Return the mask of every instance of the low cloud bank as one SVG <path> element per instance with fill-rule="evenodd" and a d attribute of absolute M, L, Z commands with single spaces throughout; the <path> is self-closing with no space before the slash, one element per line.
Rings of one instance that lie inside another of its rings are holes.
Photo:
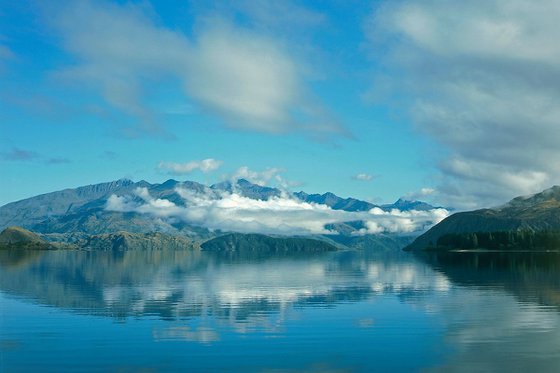
<path fill-rule="evenodd" d="M 252 199 L 236 193 L 218 192 L 199 193 L 180 187 L 174 190 L 185 202 L 185 206 L 180 206 L 168 200 L 151 197 L 147 188 L 137 188 L 132 195 L 119 196 L 113 195 L 107 200 L 106 211 L 133 212 L 171 220 L 178 220 L 210 229 L 248 233 L 283 234 L 337 234 L 336 231 L 326 229 L 324 225 L 356 221 L 363 221 L 365 226 L 354 234 L 403 233 L 409 233 L 424 230 L 445 218 L 449 213 L 444 209 L 435 209 L 427 211 L 404 211 L 394 210 L 387 212 L 377 207 L 365 212 L 350 212 L 332 209 L 325 205 L 300 201 L 287 194 L 265 200 Z"/>

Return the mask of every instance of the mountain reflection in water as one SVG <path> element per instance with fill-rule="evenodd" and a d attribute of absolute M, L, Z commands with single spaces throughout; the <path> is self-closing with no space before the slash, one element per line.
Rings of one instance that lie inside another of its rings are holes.
<path fill-rule="evenodd" d="M 8 294 L 22 295 L 37 302 L 80 312 L 119 318 L 130 316 L 156 316 L 169 319 L 197 316 L 203 313 L 234 322 L 246 320 L 254 316 L 275 312 L 280 313 L 288 307 L 320 306 L 331 307 L 340 302 L 359 301 L 380 293 L 391 292 L 406 296 L 428 291 L 445 291 L 449 285 L 444 275 L 426 274 L 424 268 L 414 261 L 406 260 L 407 254 L 375 256 L 362 255 L 354 252 L 269 257 L 229 254 L 218 254 L 193 251 L 148 251 L 92 252 L 64 251 L 47 252 L 29 251 L 26 258 L 21 252 L 15 257 L 0 256 L 0 289 Z"/>
<path fill-rule="evenodd" d="M 240 358 L 248 352 L 244 344 L 248 336 L 261 340 L 250 354 L 263 354 L 267 364 L 257 358 L 243 371 L 262 371 L 268 369 L 369 371 L 373 368 L 399 370 L 468 371 L 534 369 L 553 372 L 560 360 L 560 255 L 549 253 L 429 253 L 421 256 L 398 252 L 348 251 L 307 255 L 259 256 L 164 250 L 156 251 L 94 252 L 88 251 L 0 252 L 0 291 L 4 299 L 36 307 L 48 307 L 93 322 L 91 317 L 113 320 L 120 333 L 124 330 L 132 333 L 149 326 L 151 341 L 136 349 L 145 350 L 145 359 L 155 352 L 153 343 L 187 343 L 211 348 L 203 354 L 221 356 L 227 344 L 231 355 Z M 15 343 L 7 334 L 20 335 L 15 340 L 23 346 L 28 332 L 10 323 L 0 342 Z M 218 360 L 189 360 L 200 371 L 221 369 Z M 17 352 L 0 348 L 8 369 L 11 355 Z M 300 354 L 300 358 L 286 366 L 285 355 Z M 174 355 L 179 365 L 189 356 Z M 178 367 L 159 366 L 156 370 L 167 371 Z M 104 340 L 109 346 L 116 333 Z M 14 315 L 14 323 L 26 323 Z"/>

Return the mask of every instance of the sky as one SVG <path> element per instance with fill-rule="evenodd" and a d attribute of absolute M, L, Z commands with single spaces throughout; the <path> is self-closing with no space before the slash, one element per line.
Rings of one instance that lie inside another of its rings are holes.
<path fill-rule="evenodd" d="M 0 0 L 0 205 L 46 192 L 124 178 L 160 183 L 170 178 L 210 184 L 239 177 L 293 191 L 328 192 L 384 204 L 402 197 L 422 200 L 457 209 L 468 209 L 501 204 L 518 195 L 532 194 L 560 183 L 560 56 L 559 1 L 473 0 L 466 2 L 433 1 L 258 1 L 18 1 Z"/>

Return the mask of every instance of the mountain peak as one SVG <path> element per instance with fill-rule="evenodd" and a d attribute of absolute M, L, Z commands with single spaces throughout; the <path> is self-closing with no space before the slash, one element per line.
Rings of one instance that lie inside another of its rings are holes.
<path fill-rule="evenodd" d="M 247 180 L 248 179 L 241 178 L 236 181 L 236 184 L 241 185 L 259 185 L 257 184 L 253 183 Z"/>
<path fill-rule="evenodd" d="M 128 179 L 118 179 L 118 180 L 107 182 L 89 185 L 76 188 L 76 192 L 80 195 L 88 196 L 92 194 L 104 194 L 112 192 L 122 188 L 127 188 L 135 184 L 132 180 Z"/>
<path fill-rule="evenodd" d="M 245 179 L 241 178 L 233 183 L 230 181 L 224 181 L 210 186 L 211 189 L 216 190 L 224 191 L 232 193 L 233 192 L 239 193 L 244 196 L 250 198 L 255 199 L 266 200 L 273 196 L 280 196 L 281 192 L 279 189 L 271 187 L 263 186 L 253 183 Z"/>
<path fill-rule="evenodd" d="M 431 210 L 438 207 L 433 206 L 425 202 L 413 200 L 407 200 L 403 198 L 399 198 L 395 203 L 381 206 L 383 210 L 388 210 L 397 209 L 403 211 L 408 211 L 413 210 L 422 211 Z"/>
<path fill-rule="evenodd" d="M 138 203 L 143 203 L 140 197 L 134 197 L 134 190 L 139 187 L 146 188 L 150 196 L 155 200 L 166 201 L 180 208 L 190 208 L 193 202 L 180 193 L 185 190 L 202 194 L 211 198 L 228 198 L 227 194 L 234 193 L 253 200 L 265 201 L 280 198 L 284 192 L 277 188 L 255 184 L 248 180 L 242 178 L 235 181 L 225 181 L 215 184 L 210 187 L 193 181 L 179 181 L 170 179 L 160 184 L 151 184 L 144 181 L 136 182 L 126 179 L 122 179 L 111 182 L 85 186 L 74 189 L 67 189 L 38 196 L 0 207 L 0 228 L 16 225 L 42 233 L 83 232 L 94 234 L 111 232 L 124 229 L 133 232 L 141 232 L 160 229 L 181 229 L 182 224 L 172 220 L 170 228 L 157 225 L 151 215 L 142 213 L 124 214 L 118 209 L 110 209 L 108 201 L 114 195 L 118 197 L 130 196 Z M 284 198 L 296 198 L 305 202 L 328 206 L 332 209 L 350 212 L 369 211 L 376 207 L 385 208 L 366 201 L 350 198 L 342 198 L 331 192 L 320 194 L 300 193 L 284 194 Z M 412 202 L 401 199 L 397 202 L 403 211 L 409 203 L 408 209 L 419 209 L 423 206 L 421 202 Z M 363 229 L 352 224 L 345 224 L 344 229 L 358 230 Z M 389 210 L 396 207 L 388 204 Z"/>
<path fill-rule="evenodd" d="M 335 210 L 356 211 L 367 211 L 376 206 L 368 202 L 359 200 L 352 198 L 342 198 L 331 192 L 327 192 L 323 194 L 308 194 L 304 192 L 300 192 L 292 194 L 296 197 L 301 200 L 306 202 L 311 203 L 323 204 L 328 206 Z"/>
<path fill-rule="evenodd" d="M 171 187 L 179 183 L 180 182 L 174 179 L 169 179 L 160 185 L 162 186 Z"/>

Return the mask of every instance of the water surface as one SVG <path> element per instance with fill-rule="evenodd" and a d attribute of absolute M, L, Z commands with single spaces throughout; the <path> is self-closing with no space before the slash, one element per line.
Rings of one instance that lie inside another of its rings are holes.
<path fill-rule="evenodd" d="M 0 370 L 8 372 L 74 371 L 153 372 L 183 371 L 202 372 L 347 372 L 400 371 L 520 371 L 557 372 L 560 364 L 560 254 L 459 253 L 418 257 L 407 253 L 377 253 L 373 250 L 306 255 L 284 256 L 219 255 L 185 251 L 78 252 L 70 251 L 0 253 Z"/>

